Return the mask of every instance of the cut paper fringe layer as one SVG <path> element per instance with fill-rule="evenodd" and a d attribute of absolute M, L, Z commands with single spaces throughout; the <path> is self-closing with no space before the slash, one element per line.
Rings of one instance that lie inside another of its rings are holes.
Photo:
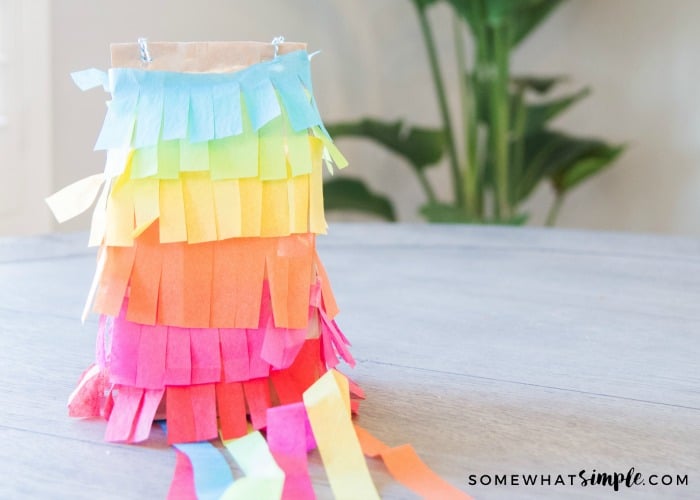
<path fill-rule="evenodd" d="M 159 140 L 185 139 L 194 143 L 237 136 L 245 132 L 244 124 L 247 118 L 253 131 L 257 131 L 285 111 L 295 132 L 323 125 L 313 95 L 308 54 L 304 51 L 296 51 L 233 73 L 181 73 L 120 68 L 112 68 L 107 75 L 93 69 L 73 74 L 74 80 L 84 91 L 100 84 L 112 93 L 112 100 L 96 145 L 95 150 L 132 148 L 137 149 L 156 145 Z"/>
<path fill-rule="evenodd" d="M 127 170 L 129 151 L 133 151 L 132 166 L 129 175 L 132 179 L 154 178 L 163 179 L 176 179 L 185 172 L 210 172 L 212 180 L 224 180 L 254 178 L 263 181 L 287 179 L 311 173 L 314 150 L 318 150 L 318 155 L 331 161 L 327 164 L 329 172 L 333 173 L 330 162 L 342 170 L 348 163 L 329 138 L 317 127 L 301 133 L 291 132 L 287 118 L 283 115 L 274 119 L 257 132 L 249 131 L 237 136 L 197 143 L 182 140 L 160 141 L 157 145 L 133 150 L 110 150 L 109 159 L 106 165 L 106 174 L 111 177 L 121 175 Z"/>
<path fill-rule="evenodd" d="M 265 281 L 257 328 L 191 328 L 133 323 L 127 319 L 127 301 L 116 318 L 103 316 L 100 321 L 96 351 L 97 364 L 85 372 L 69 401 L 70 415 L 78 417 L 104 416 L 108 421 L 105 437 L 108 441 L 140 442 L 148 438 L 151 423 L 164 396 L 170 429 L 169 442 L 190 442 L 215 438 L 219 429 L 225 437 L 242 436 L 246 429 L 246 414 L 250 415 L 253 427 L 258 429 L 266 427 L 266 410 L 275 404 L 299 402 L 304 391 L 328 369 L 337 366 L 340 358 L 353 367 L 355 363 L 349 351 L 349 342 L 326 312 L 321 299 L 321 286 L 317 283 L 313 285 L 306 329 L 292 329 L 275 326 L 268 286 Z"/>
<path fill-rule="evenodd" d="M 311 174 L 270 181 L 262 181 L 256 178 L 223 180 L 214 180 L 209 172 L 184 172 L 174 179 L 131 179 L 129 175 L 136 163 L 130 158 L 125 172 L 115 182 L 106 202 L 106 219 L 111 222 L 106 228 L 94 227 L 94 231 L 104 231 L 104 243 L 109 246 L 132 246 L 135 237 L 157 220 L 160 225 L 159 239 L 161 243 L 181 242 L 196 243 L 228 239 L 236 237 L 283 236 L 295 233 L 325 233 L 327 227 L 324 215 L 320 141 L 312 139 L 313 166 Z M 99 234 L 92 234 L 91 241 L 102 240 Z"/>
<path fill-rule="evenodd" d="M 291 365 L 282 369 L 272 369 L 268 366 L 263 370 L 268 375 L 237 381 L 228 381 L 242 378 L 239 371 L 224 371 L 223 375 L 215 376 L 211 365 L 202 367 L 195 352 L 175 353 L 185 367 L 179 374 L 171 369 L 168 373 L 181 377 L 172 381 L 182 385 L 151 384 L 146 380 L 140 381 L 142 385 L 161 385 L 156 389 L 115 382 L 124 379 L 111 371 L 123 374 L 124 369 L 113 358 L 104 368 L 96 365 L 85 371 L 79 383 L 84 389 L 74 393 L 69 401 L 72 417 L 85 418 L 102 416 L 108 420 L 105 436 L 105 440 L 120 442 L 141 442 L 149 437 L 151 426 L 162 399 L 166 400 L 166 417 L 169 424 L 168 443 L 192 442 L 213 439 L 220 433 L 226 439 L 243 436 L 247 431 L 247 414 L 255 430 L 267 427 L 267 410 L 277 405 L 301 402 L 304 390 L 310 386 L 328 369 L 324 359 L 323 338 L 306 340 Z M 193 383 L 186 385 L 186 381 L 217 380 L 207 383 Z"/>
<path fill-rule="evenodd" d="M 113 94 L 95 149 L 113 151 L 106 172 L 109 176 L 122 174 L 125 166 L 125 151 L 136 150 L 135 167 L 131 174 L 133 178 L 154 177 L 174 179 L 181 170 L 211 171 L 213 179 L 230 179 L 258 177 L 262 180 L 286 179 L 289 175 L 285 164 L 289 163 L 291 176 L 308 174 L 310 170 L 308 137 L 310 133 L 322 142 L 325 152 L 324 157 L 340 168 L 347 166 L 347 161 L 334 144 L 324 127 L 313 97 L 308 56 L 305 51 L 298 51 L 231 73 L 179 73 L 121 68 L 111 68 L 108 74 L 92 69 L 72 74 L 75 82 L 83 91 L 101 84 Z"/>
<path fill-rule="evenodd" d="M 110 176 L 93 175 L 78 181 L 50 196 L 45 200 L 60 223 L 87 211 L 103 189 L 94 210 L 89 245 L 131 246 L 133 239 L 156 220 L 161 220 L 161 242 L 185 241 L 193 243 L 238 237 L 277 236 L 308 232 L 325 235 L 327 227 L 324 214 L 321 159 L 327 157 L 320 140 L 308 137 L 311 158 L 307 173 L 296 175 L 286 175 L 276 180 L 262 180 L 258 177 L 216 178 L 214 172 L 206 169 L 181 171 L 171 178 L 163 177 L 133 178 L 131 173 L 139 167 L 139 151 L 127 152 L 123 157 L 124 170 L 113 182 Z M 283 172 L 291 172 L 290 160 L 281 157 Z"/>
<path fill-rule="evenodd" d="M 94 308 L 96 312 L 110 316 L 117 316 L 128 293 L 127 319 L 132 322 L 198 328 L 258 328 L 262 303 L 268 298 L 262 292 L 267 281 L 275 326 L 282 328 L 307 328 L 309 306 L 324 304 L 323 310 L 331 320 L 339 312 L 325 270 L 315 251 L 315 237 L 311 234 L 272 238 L 239 238 L 193 245 L 182 243 L 158 244 L 158 228 L 155 224 L 140 236 L 133 247 L 108 247 L 101 249 L 106 255 L 105 267 L 99 281 Z"/>
<path fill-rule="evenodd" d="M 302 50 L 232 73 L 174 73 L 121 68 L 111 69 L 108 75 L 93 69 L 73 74 L 74 80 L 83 90 L 102 84 L 113 95 L 96 148 L 109 150 L 103 179 L 92 177 L 78 181 L 46 199 L 60 223 L 86 211 L 97 197 L 102 181 L 107 183 L 93 215 L 90 245 L 130 246 L 137 235 L 157 219 L 161 221 L 161 241 L 193 243 L 239 237 L 276 236 L 299 233 L 326 233 L 326 224 L 323 211 L 321 160 L 343 169 L 348 162 L 336 147 L 323 126 L 312 94 L 308 55 Z"/>
<path fill-rule="evenodd" d="M 144 325 L 127 321 L 123 310 L 119 317 L 104 322 L 105 327 L 98 332 L 98 339 L 105 344 L 103 368 L 108 369 L 110 382 L 147 389 L 161 389 L 167 386 L 184 386 L 218 382 L 240 382 L 269 376 L 271 371 L 289 368 L 295 361 L 306 342 L 311 339 L 320 339 L 319 359 L 324 366 L 335 367 L 341 358 L 352 367 L 355 363 L 348 349 L 349 342 L 332 320 L 328 319 L 324 311 L 314 306 L 309 308 L 310 322 L 308 328 L 295 330 L 274 327 L 269 304 L 261 310 L 261 327 L 253 329 L 219 328 L 184 328 L 161 325 Z"/>

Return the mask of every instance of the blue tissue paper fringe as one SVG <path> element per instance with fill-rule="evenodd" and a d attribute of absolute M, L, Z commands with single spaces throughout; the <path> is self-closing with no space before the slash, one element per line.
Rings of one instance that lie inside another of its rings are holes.
<path fill-rule="evenodd" d="M 155 145 L 161 140 L 186 139 L 193 143 L 234 136 L 243 133 L 243 113 L 246 112 L 255 131 L 281 114 L 283 105 L 292 127 L 297 132 L 317 126 L 327 135 L 313 96 L 309 59 L 307 51 L 295 51 L 232 73 L 186 73 L 119 68 L 111 68 L 107 74 L 93 68 L 71 75 L 82 90 L 107 84 L 112 97 L 95 149 L 100 150 L 128 148 L 138 149 Z"/>

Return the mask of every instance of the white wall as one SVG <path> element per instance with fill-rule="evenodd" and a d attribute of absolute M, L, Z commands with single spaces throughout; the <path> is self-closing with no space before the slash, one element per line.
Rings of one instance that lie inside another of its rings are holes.
<path fill-rule="evenodd" d="M 570 74 L 575 85 L 591 84 L 595 94 L 557 122 L 568 130 L 628 143 L 630 148 L 614 168 L 577 190 L 566 203 L 559 222 L 562 226 L 623 230 L 668 232 L 700 235 L 700 120 L 698 92 L 700 33 L 694 20 L 700 18 L 700 3 L 690 0 L 663 2 L 652 0 L 571 0 L 520 48 L 513 59 L 514 69 L 529 73 Z M 142 35 L 154 40 L 267 40 L 282 33 L 290 40 L 308 40 L 311 49 L 324 50 L 313 62 L 316 95 L 326 122 L 370 115 L 391 119 L 404 118 L 413 123 L 438 124 L 438 115 L 416 18 L 410 0 L 342 0 L 250 1 L 126 0 L 99 3 L 93 0 L 63 0 L 52 2 L 54 189 L 102 169 L 102 155 L 91 151 L 104 114 L 105 93 L 95 90 L 82 95 L 68 78 L 71 71 L 94 66 L 106 68 L 109 61 L 108 44 L 112 41 L 132 41 Z M 361 141 L 344 140 L 341 145 L 353 165 L 345 173 L 365 177 L 376 190 L 390 191 L 404 220 L 416 220 L 415 207 L 423 201 L 420 189 L 406 167 L 383 150 Z M 431 20 L 444 27 L 438 30 L 438 44 L 445 61 L 454 61 L 448 8 L 441 6 L 431 11 Z M 536 222 L 542 220 L 551 197 L 545 188 L 530 203 Z M 449 196 L 446 167 L 430 172 L 444 196 Z M 451 64 L 445 68 L 448 82 L 454 82 L 455 70 Z M 66 228 L 87 227 L 84 219 Z"/>
<path fill-rule="evenodd" d="M 49 38 L 49 0 L 0 0 L 0 234 L 31 234 L 49 231 L 52 226 L 51 218 L 42 200 L 51 192 L 51 104 Z"/>

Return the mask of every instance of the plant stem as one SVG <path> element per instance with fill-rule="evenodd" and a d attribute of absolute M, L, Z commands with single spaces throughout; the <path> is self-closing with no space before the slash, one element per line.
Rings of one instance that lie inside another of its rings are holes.
<path fill-rule="evenodd" d="M 488 199 L 485 195 L 491 181 L 487 171 L 489 167 L 488 135 L 486 135 L 487 142 L 483 145 L 479 135 L 481 127 L 479 120 L 481 116 L 486 114 L 485 103 L 482 98 L 485 90 L 488 91 L 484 78 L 483 68 L 488 67 L 489 51 L 489 42 L 486 30 L 486 5 L 479 1 L 471 1 L 466 3 L 466 8 L 469 9 L 471 18 L 484 20 L 483 21 L 469 24 L 472 33 L 474 44 L 474 61 L 470 83 L 471 93 L 473 100 L 473 120 L 472 127 L 469 131 L 470 137 L 470 144 L 472 144 L 470 163 L 476 170 L 479 216 L 482 220 L 486 215 L 487 211 L 486 207 Z M 485 146 L 485 152 L 482 156 L 482 146 Z"/>
<path fill-rule="evenodd" d="M 455 14 L 453 18 L 453 25 L 456 57 L 457 61 L 459 86 L 463 125 L 464 147 L 463 192 L 467 213 L 476 219 L 481 213 L 478 192 L 478 167 L 476 163 L 476 117 L 474 111 L 474 100 L 466 65 L 466 56 L 464 48 L 463 26 L 459 16 Z"/>
<path fill-rule="evenodd" d="M 546 219 L 545 226 L 551 227 L 555 225 L 556 220 L 558 216 L 564 200 L 565 194 L 558 192 L 556 192 L 555 198 L 551 206 Z"/>
<path fill-rule="evenodd" d="M 433 189 L 426 176 L 424 169 L 416 169 L 418 178 L 421 185 L 427 197 L 430 204 L 434 204 L 437 202 L 437 198 Z"/>
<path fill-rule="evenodd" d="M 507 219 L 511 217 L 511 207 L 509 179 L 509 137 L 508 54 L 509 50 L 507 32 L 507 26 L 504 24 L 491 29 L 492 40 L 491 49 L 493 69 L 490 92 L 491 116 L 491 128 L 490 132 L 493 151 L 493 158 L 495 170 L 495 180 L 496 214 L 498 218 Z"/>
<path fill-rule="evenodd" d="M 525 129 L 527 114 L 527 107 L 525 104 L 524 91 L 522 88 L 517 94 L 515 100 L 514 133 L 512 144 L 512 170 L 510 173 L 512 177 L 513 188 L 510 193 L 512 197 L 512 203 L 517 204 L 520 200 L 522 196 L 521 180 L 523 170 L 525 143 Z"/>
<path fill-rule="evenodd" d="M 461 178 L 453 131 L 443 82 L 436 49 L 431 29 L 427 19 L 425 9 L 420 0 L 414 0 L 413 2 L 417 12 L 425 45 L 428 53 L 434 85 L 436 90 L 441 115 L 444 127 L 446 139 L 453 184 L 455 200 L 456 204 L 461 207 L 464 203 L 461 185 Z"/>

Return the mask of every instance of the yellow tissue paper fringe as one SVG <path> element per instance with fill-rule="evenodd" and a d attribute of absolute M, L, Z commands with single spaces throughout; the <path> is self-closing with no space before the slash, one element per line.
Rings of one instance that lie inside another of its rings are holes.
<path fill-rule="evenodd" d="M 310 173 L 276 180 L 262 180 L 256 178 L 213 180 L 210 172 L 202 171 L 180 172 L 177 179 L 133 178 L 133 170 L 138 155 L 131 156 L 123 173 L 115 182 L 107 202 L 105 245 L 112 246 L 131 246 L 135 237 L 156 220 L 160 220 L 160 242 L 165 243 L 185 241 L 192 243 L 221 240 L 236 237 L 281 236 L 297 233 L 325 233 L 327 228 L 323 209 L 322 172 L 323 140 L 307 135 L 310 154 Z M 284 159 L 278 144 L 275 153 L 265 153 L 268 160 L 275 154 Z M 291 168 L 288 163 L 284 165 L 287 172 Z"/>

